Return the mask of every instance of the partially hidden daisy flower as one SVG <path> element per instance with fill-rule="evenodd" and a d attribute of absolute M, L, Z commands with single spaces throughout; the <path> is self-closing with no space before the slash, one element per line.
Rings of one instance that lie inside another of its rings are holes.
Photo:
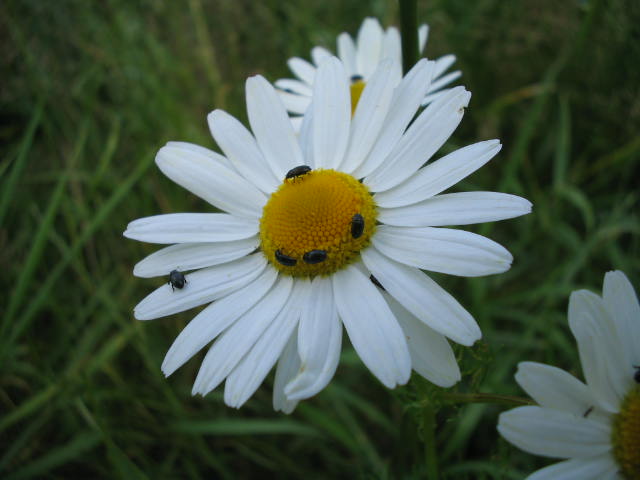
<path fill-rule="evenodd" d="M 364 20 L 355 40 L 348 34 L 344 32 L 338 36 L 337 43 L 338 56 L 343 63 L 350 80 L 352 110 L 355 111 L 355 107 L 364 87 L 375 71 L 380 61 L 390 59 L 394 61 L 394 76 L 399 83 L 402 76 L 402 54 L 400 34 L 397 28 L 392 26 L 384 30 L 377 19 L 369 17 Z M 332 55 L 327 49 L 316 45 L 311 51 L 312 63 L 297 57 L 290 58 L 287 64 L 297 79 L 281 79 L 274 82 L 285 105 L 290 114 L 294 127 L 298 131 L 302 121 L 302 117 L 310 103 L 317 69 L 324 60 Z M 460 70 L 444 74 L 457 58 L 453 55 L 448 54 L 437 59 L 432 74 L 433 76 L 421 104 L 425 106 L 446 92 L 443 88 L 461 76 Z M 426 45 L 429 31 L 428 25 L 424 24 L 418 28 L 419 52 L 421 55 Z"/>
<path fill-rule="evenodd" d="M 539 405 L 520 407 L 501 414 L 497 428 L 502 436 L 518 447 L 533 454 L 567 460 L 539 470 L 526 478 L 530 480 L 560 480 L 565 479 L 598 480 L 616 479 L 637 480 L 640 476 L 640 307 L 633 288 L 624 273 L 615 271 L 605 274 L 602 297 L 585 290 L 573 292 L 570 298 L 568 317 L 571 331 L 576 339 L 586 384 L 559 368 L 533 362 L 520 363 L 515 379 L 520 385 Z"/>
<path fill-rule="evenodd" d="M 342 63 L 332 56 L 320 65 L 314 86 L 313 101 L 299 135 L 295 134 L 276 90 L 260 75 L 246 81 L 246 103 L 251 132 L 230 115 L 217 109 L 208 116 L 211 133 L 225 156 L 195 145 L 171 142 L 159 151 L 155 162 L 166 176 L 226 213 L 179 213 L 148 217 L 131 222 L 123 235 L 144 242 L 174 244 L 150 255 L 134 267 L 135 276 L 152 277 L 191 271 L 178 286 L 165 284 L 141 301 L 133 312 L 138 320 L 154 319 L 210 303 L 184 328 L 167 353 L 161 369 L 168 376 L 214 339 L 204 359 L 192 391 L 205 395 L 226 379 L 224 398 L 227 404 L 238 408 L 252 395 L 277 361 L 273 407 L 291 413 L 298 401 L 312 396 L 325 387 L 334 375 L 341 350 L 343 325 L 356 352 L 374 375 L 389 389 L 408 381 L 412 368 L 438 386 L 451 386 L 461 378 L 449 340 L 471 346 L 482 334 L 471 314 L 420 269 L 465 276 L 501 273 L 509 268 L 513 257 L 504 247 L 482 236 L 460 230 L 436 227 L 506 219 L 530 212 L 530 202 L 515 196 L 492 192 L 440 193 L 488 162 L 502 147 L 497 140 L 480 142 L 458 150 L 423 167 L 459 125 L 471 94 L 462 87 L 453 89 L 413 119 L 427 90 L 436 64 L 422 59 L 395 88 L 393 61 L 383 62 L 370 78 L 352 118 L 348 75 Z"/>

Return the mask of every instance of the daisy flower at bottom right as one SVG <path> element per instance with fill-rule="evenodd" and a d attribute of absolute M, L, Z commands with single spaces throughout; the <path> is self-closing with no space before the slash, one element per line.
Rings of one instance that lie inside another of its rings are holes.
<path fill-rule="evenodd" d="M 564 370 L 548 365 L 532 362 L 523 362 L 519 364 L 515 379 L 538 405 L 519 407 L 500 414 L 497 429 L 503 437 L 521 449 L 533 454 L 566 460 L 541 469 L 528 476 L 526 480 L 577 480 L 640 479 L 640 306 L 633 287 L 623 272 L 613 271 L 605 275 L 602 297 L 585 290 L 574 291 L 570 297 L 568 317 L 570 329 L 576 340 L 586 384 Z"/>

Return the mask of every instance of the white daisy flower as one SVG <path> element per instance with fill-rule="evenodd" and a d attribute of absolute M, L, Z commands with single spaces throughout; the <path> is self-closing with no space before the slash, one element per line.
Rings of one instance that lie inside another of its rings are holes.
<path fill-rule="evenodd" d="M 515 196 L 492 192 L 440 193 L 488 162 L 502 147 L 497 140 L 485 141 L 461 149 L 422 167 L 456 129 L 471 95 L 460 86 L 433 103 L 408 126 L 420 106 L 436 64 L 422 59 L 394 89 L 394 62 L 383 62 L 369 80 L 352 119 L 348 75 L 342 63 L 332 56 L 319 67 L 310 108 L 300 135 L 296 136 L 276 90 L 260 75 L 246 80 L 247 111 L 252 133 L 227 113 L 216 109 L 208 118 L 211 133 L 226 156 L 195 145 L 171 142 L 156 155 L 157 166 L 171 179 L 226 213 L 165 214 L 132 221 L 123 235 L 144 242 L 174 244 L 147 257 L 134 267 L 135 276 L 152 277 L 187 271 L 183 288 L 166 283 L 135 306 L 134 315 L 141 320 L 154 319 L 209 303 L 184 329 L 168 351 L 161 369 L 168 376 L 214 339 L 196 378 L 192 393 L 207 394 L 226 379 L 224 398 L 229 406 L 240 407 L 254 392 L 277 361 L 273 407 L 290 413 L 298 401 L 315 395 L 329 383 L 338 365 L 344 326 L 357 353 L 374 375 L 389 389 L 408 381 L 412 368 L 439 386 L 452 386 L 461 376 L 448 339 L 470 346 L 482 335 L 471 314 L 420 269 L 467 276 L 501 273 L 509 268 L 513 257 L 501 245 L 474 233 L 440 227 L 512 218 L 530 212 L 530 202 Z"/>
<path fill-rule="evenodd" d="M 339 35 L 337 40 L 338 56 L 342 61 L 350 81 L 350 94 L 353 112 L 366 83 L 370 80 L 380 61 L 390 59 L 395 62 L 393 75 L 397 83 L 402 77 L 402 54 L 400 34 L 397 28 L 392 26 L 384 31 L 378 20 L 370 17 L 364 20 L 355 40 L 345 32 Z M 302 122 L 302 116 L 306 111 L 310 103 L 317 69 L 324 60 L 333 54 L 326 49 L 317 45 L 311 50 L 312 63 L 297 57 L 290 58 L 287 64 L 297 79 L 281 79 L 275 82 L 282 100 L 290 114 L 294 127 L 298 131 Z M 429 86 L 422 101 L 422 106 L 425 106 L 446 93 L 444 87 L 460 77 L 461 71 L 456 71 L 444 74 L 457 58 L 453 55 L 449 54 L 436 59 Z M 426 45 L 429 31 L 428 25 L 424 24 L 418 28 L 419 54 L 423 52 Z"/>
<path fill-rule="evenodd" d="M 498 429 L 502 436 L 518 447 L 533 454 L 555 458 L 569 459 L 537 471 L 526 478 L 530 480 L 575 480 L 640 479 L 640 307 L 633 288 L 626 276 L 620 270 L 605 274 L 602 298 L 586 290 L 574 291 L 570 298 L 568 317 L 570 329 L 576 339 L 586 384 L 559 368 L 533 362 L 522 362 L 515 377 L 517 382 L 540 405 L 520 407 L 500 414 Z"/>

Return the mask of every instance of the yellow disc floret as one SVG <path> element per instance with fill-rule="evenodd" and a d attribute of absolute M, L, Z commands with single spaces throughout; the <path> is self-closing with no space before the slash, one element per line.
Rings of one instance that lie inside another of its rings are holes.
<path fill-rule="evenodd" d="M 264 208 L 260 224 L 261 250 L 274 267 L 283 273 L 295 276 L 327 275 L 335 272 L 357 258 L 361 249 L 368 245 L 376 224 L 376 209 L 371 195 L 366 187 L 352 176 L 333 170 L 314 170 L 298 167 L 293 169 L 278 190 L 272 194 Z"/>
<path fill-rule="evenodd" d="M 353 117 L 359 100 L 366 84 L 363 80 L 356 80 L 352 82 L 350 87 L 351 107 L 351 114 Z"/>
<path fill-rule="evenodd" d="M 635 385 L 626 396 L 622 403 L 620 411 L 614 418 L 612 434 L 613 454 L 624 478 L 629 480 L 636 479 L 640 479 L 640 385 Z"/>

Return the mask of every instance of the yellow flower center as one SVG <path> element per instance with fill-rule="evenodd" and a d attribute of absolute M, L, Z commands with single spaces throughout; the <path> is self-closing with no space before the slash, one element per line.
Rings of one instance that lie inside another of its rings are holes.
<path fill-rule="evenodd" d="M 359 100 L 366 84 L 362 79 L 358 79 L 353 81 L 350 87 L 351 101 L 351 114 L 353 117 Z"/>
<path fill-rule="evenodd" d="M 367 188 L 352 176 L 330 169 L 311 170 L 307 167 L 301 166 L 291 170 L 278 190 L 272 194 L 264 208 L 260 224 L 261 250 L 274 267 L 283 273 L 295 276 L 327 275 L 335 272 L 357 258 L 361 249 L 368 245 L 375 228 L 377 213 L 372 197 Z"/>
<path fill-rule="evenodd" d="M 626 396 L 622 403 L 620 411 L 614 419 L 612 434 L 613 454 L 624 478 L 631 480 L 640 478 L 640 385 L 636 385 Z"/>

